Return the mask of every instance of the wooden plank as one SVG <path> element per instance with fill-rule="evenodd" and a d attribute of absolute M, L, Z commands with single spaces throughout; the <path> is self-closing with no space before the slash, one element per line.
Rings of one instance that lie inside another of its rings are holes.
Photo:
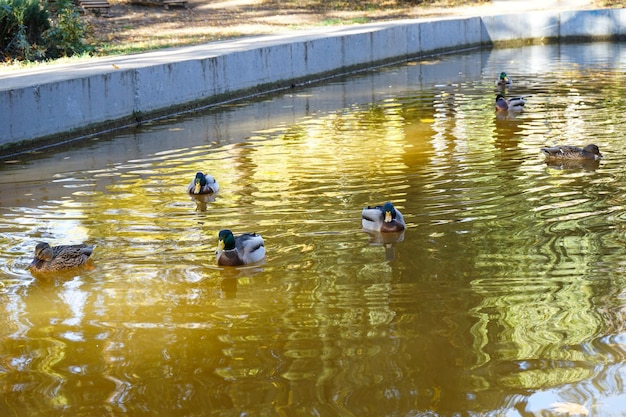
<path fill-rule="evenodd" d="M 162 0 L 163 5 L 165 9 L 169 9 L 170 6 L 180 6 L 186 8 L 187 6 L 187 0 Z"/>
<path fill-rule="evenodd" d="M 108 15 L 111 7 L 107 0 L 73 0 L 79 7 L 82 13 L 87 14 L 85 13 L 91 12 L 97 15 Z"/>
<path fill-rule="evenodd" d="M 97 8 L 110 8 L 110 3 L 106 0 L 77 0 L 78 5 L 84 9 Z"/>

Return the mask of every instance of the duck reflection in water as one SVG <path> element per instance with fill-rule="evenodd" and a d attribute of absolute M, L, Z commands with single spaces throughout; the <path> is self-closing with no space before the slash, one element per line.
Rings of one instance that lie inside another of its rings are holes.
<path fill-rule="evenodd" d="M 559 170 L 576 170 L 593 171 L 597 170 L 600 164 L 600 160 L 546 160 L 545 162 L 547 167 L 552 169 Z"/>
<path fill-rule="evenodd" d="M 393 232 L 383 233 L 364 229 L 363 231 L 368 234 L 369 238 L 369 244 L 375 246 L 382 245 L 385 249 L 385 257 L 387 261 L 391 261 L 395 259 L 395 244 L 404 240 L 405 231 L 397 232 Z"/>
<path fill-rule="evenodd" d="M 225 299 L 232 299 L 236 298 L 237 290 L 237 278 L 228 277 L 230 278 L 225 278 L 221 280 L 220 285 L 220 298 Z"/>
<path fill-rule="evenodd" d="M 520 114 L 522 112 L 516 111 L 496 111 L 495 113 L 497 122 L 498 121 L 505 121 L 516 120 Z"/>
<path fill-rule="evenodd" d="M 195 195 L 191 194 L 191 200 L 196 203 L 196 211 L 203 212 L 207 210 L 208 204 L 214 202 L 216 199 L 216 194 L 203 194 Z"/>
<path fill-rule="evenodd" d="M 233 268 L 226 268 L 220 269 L 221 282 L 220 283 L 220 298 L 225 299 L 232 299 L 236 298 L 238 286 L 238 280 L 241 278 L 251 277 L 259 273 L 264 271 L 264 268 L 257 266 L 243 266 L 245 267 Z"/>

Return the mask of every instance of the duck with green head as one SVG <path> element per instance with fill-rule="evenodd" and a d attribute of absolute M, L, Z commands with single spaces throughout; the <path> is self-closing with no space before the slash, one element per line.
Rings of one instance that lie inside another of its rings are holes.
<path fill-rule="evenodd" d="M 512 81 L 510 77 L 505 73 L 507 72 L 501 72 L 498 78 L 495 83 L 497 87 L 508 87 L 512 85 Z"/>
<path fill-rule="evenodd" d="M 32 272 L 54 272 L 66 270 L 84 265 L 93 252 L 95 246 L 83 244 L 75 245 L 64 245 L 51 247 L 47 242 L 39 242 L 35 248 L 35 256 L 29 268 Z"/>
<path fill-rule="evenodd" d="M 219 232 L 218 237 L 218 244 L 216 252 L 216 256 L 217 264 L 221 266 L 236 266 L 249 264 L 259 262 L 264 258 L 266 253 L 264 245 L 264 241 L 260 234 L 252 233 L 244 233 L 235 237 L 230 230 L 224 229 Z"/>
<path fill-rule="evenodd" d="M 507 112 L 511 111 L 515 112 L 519 112 L 523 110 L 527 100 L 523 97 L 516 97 L 506 98 L 501 94 L 497 94 L 495 101 L 495 107 L 496 111 L 501 112 Z"/>
<path fill-rule="evenodd" d="M 194 179 L 190 183 L 187 188 L 188 193 L 193 195 L 208 194 L 217 193 L 220 187 L 214 177 L 209 174 L 205 174 L 201 172 L 197 172 Z"/>
<path fill-rule="evenodd" d="M 367 207 L 362 210 L 362 225 L 363 229 L 376 231 L 385 233 L 396 232 L 400 232 L 406 229 L 406 225 L 403 216 L 399 210 L 395 208 L 391 202 L 387 202 L 381 206 Z"/>

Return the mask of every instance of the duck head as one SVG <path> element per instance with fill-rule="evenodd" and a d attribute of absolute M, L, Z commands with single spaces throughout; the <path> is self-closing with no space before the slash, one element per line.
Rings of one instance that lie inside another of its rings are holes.
<path fill-rule="evenodd" d="M 202 187 L 204 187 L 207 183 L 206 179 L 203 173 L 201 172 L 197 172 L 197 173 L 194 180 L 194 193 L 198 195 L 201 191 Z"/>
<path fill-rule="evenodd" d="M 53 259 L 53 251 L 49 244 L 45 242 L 41 242 L 36 245 L 35 250 L 35 256 L 36 260 L 49 261 Z"/>
<path fill-rule="evenodd" d="M 391 202 L 387 202 L 383 205 L 384 217 L 384 221 L 385 223 L 389 223 L 396 219 L 396 212 L 395 208 Z"/>
<path fill-rule="evenodd" d="M 604 156 L 600 153 L 599 148 L 597 145 L 593 144 L 589 144 L 583 148 L 583 151 L 594 154 L 596 157 L 596 159 L 602 159 L 603 157 Z"/>
<path fill-rule="evenodd" d="M 218 232 L 218 246 L 216 252 L 220 252 L 224 250 L 231 250 L 235 249 L 235 239 L 233 233 L 229 230 L 225 229 Z"/>

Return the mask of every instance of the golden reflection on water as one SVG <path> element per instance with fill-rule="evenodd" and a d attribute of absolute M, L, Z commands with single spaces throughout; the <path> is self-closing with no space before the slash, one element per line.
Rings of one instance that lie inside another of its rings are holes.
<path fill-rule="evenodd" d="M 436 65 L 410 64 L 181 120 L 149 124 L 129 133 L 92 140 L 80 147 L 9 164 L 0 172 L 2 285 L 0 289 L 0 386 L 2 415 L 343 415 L 447 415 L 469 413 L 495 415 L 553 415 L 553 404 L 580 404 L 609 416 L 622 413 L 624 369 L 623 286 L 624 208 L 621 139 L 624 135 L 623 75 L 612 60 L 622 48 L 617 44 L 525 48 L 446 56 Z M 24 270 L 39 239 L 58 244 L 86 241 L 96 244 L 92 268 L 36 279 Z M 219 229 L 260 232 L 266 240 L 266 262 L 237 269 L 216 267 L 214 253 Z M 493 76 L 515 59 L 524 59 L 529 71 L 515 73 L 514 93 L 531 95 L 525 113 L 499 119 L 493 113 Z M 404 213 L 409 230 L 389 240 L 360 230 L 361 208 L 391 199 Z M 592 141 L 599 145 L 606 159 L 594 166 L 547 166 L 539 155 L 539 147 L 563 142 L 580 146 Z M 196 171 L 210 172 L 220 183 L 219 194 L 203 199 L 190 198 L 184 190 Z"/>

